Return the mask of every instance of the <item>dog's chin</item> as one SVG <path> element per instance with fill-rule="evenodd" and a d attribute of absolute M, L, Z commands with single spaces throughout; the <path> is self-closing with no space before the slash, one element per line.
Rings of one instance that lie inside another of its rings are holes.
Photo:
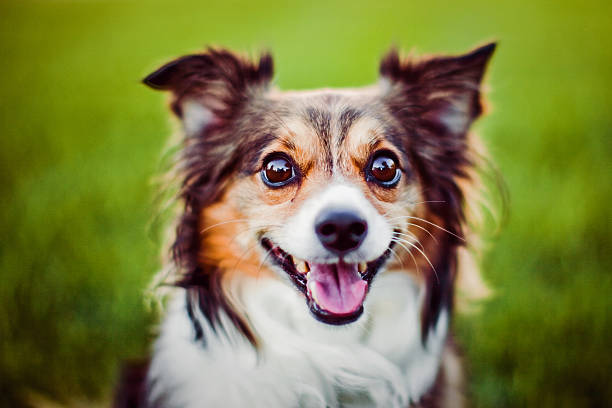
<path fill-rule="evenodd" d="M 308 306 L 315 318 L 324 323 L 332 325 L 342 325 L 354 322 L 363 314 L 364 308 L 363 304 L 365 300 L 370 284 L 391 253 L 391 243 L 389 247 L 381 256 L 370 262 L 346 263 L 341 260 L 336 263 L 321 264 L 298 259 L 285 251 L 268 238 L 263 238 L 260 243 L 270 255 L 270 259 L 284 271 L 296 287 L 304 294 Z"/>

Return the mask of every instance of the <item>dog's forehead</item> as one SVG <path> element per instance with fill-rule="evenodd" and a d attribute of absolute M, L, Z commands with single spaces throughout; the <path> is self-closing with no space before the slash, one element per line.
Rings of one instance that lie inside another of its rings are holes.
<path fill-rule="evenodd" d="M 349 148 L 364 144 L 372 144 L 374 139 L 385 133 L 383 128 L 392 126 L 375 87 L 352 89 L 327 89 L 312 91 L 294 91 L 273 93 L 271 97 L 277 107 L 279 117 L 282 121 L 281 130 L 288 132 L 294 143 L 304 144 L 313 143 L 321 143 L 332 151 L 344 144 Z"/>

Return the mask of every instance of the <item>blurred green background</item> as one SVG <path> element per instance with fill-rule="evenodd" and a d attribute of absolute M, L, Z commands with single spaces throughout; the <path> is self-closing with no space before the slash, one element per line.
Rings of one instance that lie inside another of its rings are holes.
<path fill-rule="evenodd" d="M 120 360 L 146 355 L 154 319 L 146 309 L 141 294 L 158 266 L 158 233 L 148 228 L 155 212 L 153 177 L 160 172 L 160 154 L 171 129 L 163 95 L 147 90 L 138 80 L 170 58 L 215 44 L 251 52 L 269 48 L 275 55 L 277 84 L 285 89 L 365 85 L 377 79 L 378 58 L 392 44 L 422 52 L 463 52 L 486 40 L 497 39 L 500 43 L 488 76 L 493 111 L 477 125 L 504 177 L 511 195 L 510 217 L 484 261 L 485 275 L 497 293 L 478 315 L 462 316 L 455 325 L 469 365 L 472 400 L 477 407 L 604 407 L 612 402 L 612 266 L 611 255 L 612 57 L 612 5 L 606 1 L 471 1 L 459 2 L 312 1 L 303 3 L 264 1 L 56 1 L 0 1 L 0 231 L 0 404 L 17 407 L 31 391 L 63 400 L 108 400 Z"/>

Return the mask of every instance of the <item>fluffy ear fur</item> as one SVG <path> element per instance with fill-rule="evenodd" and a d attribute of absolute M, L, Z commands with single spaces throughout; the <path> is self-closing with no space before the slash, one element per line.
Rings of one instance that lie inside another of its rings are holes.
<path fill-rule="evenodd" d="M 169 90 L 173 93 L 172 109 L 175 114 L 182 119 L 187 136 L 197 136 L 202 131 L 211 126 L 224 126 L 236 115 L 240 108 L 253 93 L 267 86 L 273 76 L 273 60 L 269 54 L 264 54 L 257 63 L 242 58 L 228 51 L 209 48 L 206 53 L 184 56 L 168 63 L 146 77 L 143 82 L 154 89 Z"/>
<path fill-rule="evenodd" d="M 186 137 L 177 164 L 181 185 L 180 197 L 184 205 L 184 210 L 178 221 L 175 240 L 172 246 L 172 254 L 178 277 L 174 284 L 187 288 L 187 307 L 196 331 L 196 337 L 203 340 L 203 332 L 196 315 L 200 313 L 208 320 L 213 328 L 221 324 L 222 313 L 254 343 L 254 337 L 245 323 L 225 297 L 221 288 L 221 271 L 214 267 L 203 265 L 198 262 L 198 254 L 201 249 L 202 210 L 218 199 L 226 180 L 247 156 L 245 152 L 254 151 L 253 146 L 260 145 L 258 133 L 241 131 L 239 120 L 248 104 L 264 92 L 273 75 L 273 63 L 270 55 L 264 54 L 257 63 L 241 58 L 226 50 L 209 49 L 204 53 L 182 57 L 165 65 L 145 78 L 142 82 L 155 89 L 166 90 L 172 93 L 171 109 L 183 122 Z"/>
<path fill-rule="evenodd" d="M 400 59 L 396 50 L 390 51 L 381 62 L 380 69 L 381 76 L 395 85 L 400 85 L 395 89 L 408 99 L 417 100 L 421 108 L 420 113 L 420 122 L 439 133 L 448 133 L 459 136 L 465 134 L 473 120 L 477 118 L 482 112 L 482 106 L 480 100 L 480 84 L 488 61 L 495 50 L 496 44 L 490 43 L 462 56 L 454 57 L 437 57 L 417 61 Z"/>
<path fill-rule="evenodd" d="M 388 53 L 381 62 L 380 69 L 384 90 L 383 99 L 391 113 L 402 126 L 405 137 L 406 150 L 410 152 L 423 185 L 430 186 L 424 193 L 430 218 L 449 232 L 440 234 L 440 230 L 431 232 L 438 235 L 438 259 L 432 259 L 433 266 L 425 277 L 428 288 L 423 311 L 423 337 L 427 336 L 428 330 L 437 320 L 440 310 L 452 306 L 453 286 L 457 268 L 457 247 L 464 245 L 464 194 L 458 181 L 469 178 L 469 169 L 475 164 L 466 136 L 471 124 L 482 112 L 481 95 L 480 91 L 483 74 L 496 45 L 491 43 L 462 56 L 452 57 L 432 57 L 419 60 L 400 58 L 395 50 Z"/>

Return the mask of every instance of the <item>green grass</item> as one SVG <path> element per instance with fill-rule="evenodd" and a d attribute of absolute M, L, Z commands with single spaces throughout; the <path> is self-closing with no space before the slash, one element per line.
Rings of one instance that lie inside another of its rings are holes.
<path fill-rule="evenodd" d="M 292 2 L 80 1 L 4 1 L 0 3 L 0 226 L 0 392 L 8 407 L 27 389 L 61 398 L 72 397 L 103 398 L 109 394 L 120 360 L 146 354 L 153 318 L 145 309 L 141 294 L 158 265 L 158 239 L 146 229 L 154 212 L 152 178 L 159 171 L 160 153 L 170 130 L 163 98 L 139 84 L 140 78 L 170 58 L 214 43 L 248 51 L 271 49 L 275 55 L 278 84 L 284 88 L 363 85 L 375 80 L 379 56 L 391 44 L 423 52 L 460 52 L 486 40 L 497 39 L 501 43 L 492 63 L 489 79 L 492 113 L 478 125 L 511 191 L 510 217 L 484 261 L 485 274 L 497 293 L 478 316 L 462 316 L 455 324 L 469 364 L 474 405 L 485 407 L 535 406 L 542 407 L 606 406 L 612 399 L 612 285 L 611 236 L 612 78 L 612 8 L 609 2 L 480 1 L 456 2 Z"/>

